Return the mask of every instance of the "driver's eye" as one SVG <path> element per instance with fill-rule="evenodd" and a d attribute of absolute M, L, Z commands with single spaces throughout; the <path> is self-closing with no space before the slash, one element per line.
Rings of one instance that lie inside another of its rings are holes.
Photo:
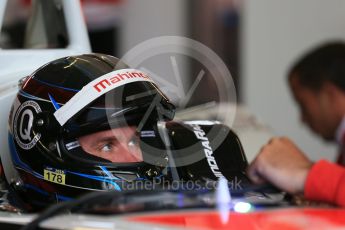
<path fill-rule="evenodd" d="M 101 148 L 101 151 L 106 152 L 111 152 L 114 146 L 110 143 L 106 143 L 108 144 L 104 144 Z"/>
<path fill-rule="evenodd" d="M 139 144 L 139 142 L 137 136 L 136 136 L 132 138 L 131 139 L 128 143 L 128 146 L 131 147 L 138 146 Z"/>

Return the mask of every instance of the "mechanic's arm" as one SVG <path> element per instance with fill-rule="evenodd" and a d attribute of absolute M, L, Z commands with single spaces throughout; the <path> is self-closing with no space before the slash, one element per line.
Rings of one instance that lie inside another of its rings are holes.
<path fill-rule="evenodd" d="M 248 175 L 254 183 L 259 183 L 270 182 L 279 188 L 292 194 L 304 194 L 305 198 L 333 203 L 345 207 L 345 168 L 324 160 L 318 162 L 313 164 L 293 142 L 287 138 L 273 138 L 261 149 L 258 155 L 248 168 Z"/>

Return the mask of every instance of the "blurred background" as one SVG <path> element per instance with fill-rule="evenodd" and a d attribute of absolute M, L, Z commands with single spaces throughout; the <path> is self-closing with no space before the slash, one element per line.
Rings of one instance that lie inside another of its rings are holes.
<path fill-rule="evenodd" d="M 236 89 L 237 103 L 246 106 L 252 114 L 269 127 L 275 135 L 283 135 L 292 138 L 312 159 L 325 158 L 333 160 L 336 152 L 335 147 L 331 144 L 327 144 L 316 138 L 299 120 L 297 106 L 292 99 L 287 85 L 286 74 L 290 66 L 302 53 L 319 44 L 332 40 L 345 40 L 345 0 L 291 0 L 287 1 L 265 0 L 111 0 L 82 0 L 82 6 L 93 52 L 105 53 L 120 57 L 137 45 L 151 38 L 168 35 L 183 36 L 199 41 L 214 51 L 223 61 L 231 73 Z M 62 48 L 68 45 L 68 40 L 63 35 L 65 30 L 63 21 L 57 22 L 55 28 L 45 28 L 49 32 L 47 37 L 42 37 L 40 31 L 34 31 L 41 43 L 34 43 L 25 39 L 24 34 L 26 29 L 36 23 L 34 20 L 28 21 L 28 17 L 31 12 L 30 5 L 31 0 L 9 0 L 7 6 L 6 13 L 0 39 L 1 49 L 44 48 Z M 208 102 L 216 90 L 213 81 L 205 81 L 194 93 L 187 107 Z M 180 64 L 185 84 L 191 84 L 195 78 L 200 67 L 197 63 L 188 61 Z M 160 63 L 161 59 L 151 64 L 157 66 L 159 74 L 172 74 L 164 64 Z M 42 15 L 51 11 L 37 9 Z"/>

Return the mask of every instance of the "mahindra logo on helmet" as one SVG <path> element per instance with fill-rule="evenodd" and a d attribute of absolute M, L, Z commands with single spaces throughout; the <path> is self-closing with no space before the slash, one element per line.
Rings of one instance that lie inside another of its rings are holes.
<path fill-rule="evenodd" d="M 100 92 L 104 90 L 112 85 L 116 84 L 126 79 L 140 78 L 147 79 L 151 79 L 147 75 L 141 72 L 125 72 L 127 73 L 118 74 L 114 76 L 111 76 L 107 79 L 103 79 L 93 85 L 94 89 L 96 89 L 97 92 Z"/>
<path fill-rule="evenodd" d="M 127 84 L 140 81 L 153 82 L 149 77 L 149 76 L 139 70 L 131 69 L 122 69 L 116 70 L 101 76 L 90 82 L 86 85 L 77 93 L 66 103 L 61 107 L 55 111 L 54 116 L 61 126 L 65 124 L 69 119 L 82 109 L 89 105 L 93 101 L 111 90 L 121 86 Z"/>
<path fill-rule="evenodd" d="M 106 79 L 104 79 L 102 80 L 93 86 L 97 91 L 98 92 L 102 91 L 101 90 L 106 88 L 107 86 L 106 87 L 105 83 L 109 86 L 110 86 L 110 82 Z"/>

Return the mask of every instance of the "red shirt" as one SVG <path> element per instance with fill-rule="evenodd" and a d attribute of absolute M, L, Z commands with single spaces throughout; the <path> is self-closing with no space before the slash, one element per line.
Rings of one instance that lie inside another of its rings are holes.
<path fill-rule="evenodd" d="M 340 206 L 345 207 L 345 168 L 337 164 L 329 162 L 325 160 L 320 160 L 314 164 L 310 171 L 308 175 L 305 183 L 304 194 L 307 199 L 315 200 L 324 201 L 335 204 Z"/>

